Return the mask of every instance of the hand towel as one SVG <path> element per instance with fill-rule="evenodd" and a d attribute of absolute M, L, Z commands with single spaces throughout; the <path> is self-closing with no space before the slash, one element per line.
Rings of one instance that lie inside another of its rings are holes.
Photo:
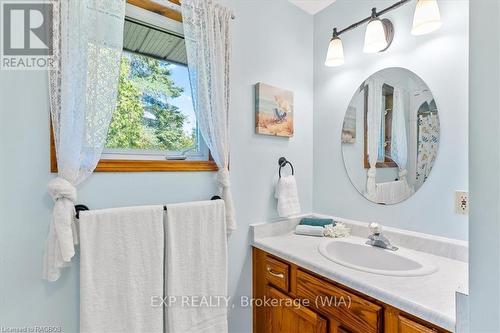
<path fill-rule="evenodd" d="M 300 225 L 320 226 L 323 227 L 331 224 L 335 225 L 335 222 L 330 218 L 302 218 L 299 224 Z"/>
<path fill-rule="evenodd" d="M 296 234 L 303 235 L 313 236 L 322 237 L 324 236 L 324 232 L 325 228 L 322 226 L 317 226 L 301 225 L 297 225 L 295 231 Z"/>
<path fill-rule="evenodd" d="M 94 333 L 138 332 L 159 333 L 163 332 L 163 312 L 161 306 L 153 306 L 153 299 L 161 300 L 163 296 L 164 235 L 163 224 L 163 206 L 133 207 L 80 212 L 80 249 L 81 253 L 80 276 L 80 331 Z"/>
<path fill-rule="evenodd" d="M 227 309 L 226 305 L 227 295 L 227 245 L 225 208 L 223 200 L 206 201 L 167 205 L 167 209 L 165 225 L 166 250 L 165 283 L 166 296 L 170 301 L 165 308 L 166 332 L 179 333 L 191 332 L 195 333 L 222 333 L 227 332 Z"/>
<path fill-rule="evenodd" d="M 293 175 L 284 176 L 279 179 L 276 187 L 275 196 L 278 200 L 277 207 L 278 213 L 280 217 L 287 217 L 293 215 L 299 214 L 301 212 L 296 181 Z"/>

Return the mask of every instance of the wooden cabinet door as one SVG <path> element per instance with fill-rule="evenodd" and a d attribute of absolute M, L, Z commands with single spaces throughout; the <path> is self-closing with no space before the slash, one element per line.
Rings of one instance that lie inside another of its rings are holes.
<path fill-rule="evenodd" d="M 355 333 L 349 329 L 336 321 L 332 319 L 328 321 L 330 322 L 329 323 L 330 329 L 329 333 Z"/>
<path fill-rule="evenodd" d="M 345 326 L 339 321 L 336 318 L 330 317 L 328 319 L 329 333 L 355 333 L 355 332 Z"/>
<path fill-rule="evenodd" d="M 296 302 L 294 303 L 292 299 L 276 289 L 266 285 L 266 297 L 269 298 L 271 305 L 266 307 L 266 333 L 327 333 L 327 321 L 311 310 L 305 307 L 300 305 Z"/>
<path fill-rule="evenodd" d="M 347 328 L 340 326 L 338 327 L 337 328 L 337 333 L 350 333 L 352 332 L 347 329 Z"/>
<path fill-rule="evenodd" d="M 378 333 L 382 332 L 383 308 L 379 305 L 365 299 L 331 283 L 326 282 L 322 279 L 309 273 L 299 269 L 296 275 L 296 294 L 298 298 L 308 300 L 312 307 L 316 307 L 317 311 L 323 314 L 329 318 L 333 318 L 340 323 L 341 329 L 357 333 Z M 320 300 L 335 302 L 331 306 L 326 304 L 322 305 Z"/>
<path fill-rule="evenodd" d="M 416 322 L 402 316 L 399 316 L 399 333 L 436 333 L 436 330 L 430 328 L 422 325 Z"/>

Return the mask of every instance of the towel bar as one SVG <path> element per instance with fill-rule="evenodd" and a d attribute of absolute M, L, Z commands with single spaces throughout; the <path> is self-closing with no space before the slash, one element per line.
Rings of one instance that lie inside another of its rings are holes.
<path fill-rule="evenodd" d="M 76 216 L 75 214 L 76 219 L 79 219 L 79 213 L 82 211 L 88 211 L 89 209 L 86 205 L 78 204 L 76 205 L 75 206 Z"/>
<path fill-rule="evenodd" d="M 79 219 L 79 213 L 82 211 L 86 211 L 90 210 L 86 205 L 78 204 L 76 205 L 75 206 L 75 212 L 76 210 L 75 218 L 78 219 Z M 219 200 L 223 199 L 219 196 L 217 195 L 213 195 L 210 200 Z M 163 208 L 164 211 L 166 211 L 168 206 L 164 205 Z"/>

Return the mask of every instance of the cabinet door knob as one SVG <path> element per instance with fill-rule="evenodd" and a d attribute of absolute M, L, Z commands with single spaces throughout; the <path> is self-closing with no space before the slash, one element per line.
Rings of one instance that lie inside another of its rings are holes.
<path fill-rule="evenodd" d="M 284 274 L 280 273 L 277 273 L 273 272 L 271 267 L 269 266 L 267 266 L 267 269 L 268 273 L 275 277 L 283 279 L 284 278 Z"/>

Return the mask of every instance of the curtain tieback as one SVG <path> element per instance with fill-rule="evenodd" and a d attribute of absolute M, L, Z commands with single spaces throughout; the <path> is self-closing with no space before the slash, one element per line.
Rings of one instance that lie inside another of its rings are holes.
<path fill-rule="evenodd" d="M 77 198 L 77 192 L 75 187 L 69 182 L 63 178 L 57 177 L 48 182 L 48 189 L 49 193 L 54 201 L 55 202 L 60 199 L 63 198 L 67 199 L 75 203 Z"/>
<path fill-rule="evenodd" d="M 64 262 L 70 262 L 75 253 L 74 249 L 75 239 L 76 235 L 73 235 L 74 231 L 74 219 L 75 211 L 74 207 L 77 197 L 77 190 L 72 184 L 63 178 L 59 177 L 51 180 L 48 185 L 48 191 L 54 201 L 53 216 L 53 223 L 57 238 L 57 242 L 60 249 L 62 258 Z"/>
<path fill-rule="evenodd" d="M 374 168 L 370 167 L 367 174 L 369 178 L 370 177 L 372 178 L 376 177 L 376 168 Z"/>
<path fill-rule="evenodd" d="M 218 172 L 217 179 L 218 183 L 223 187 L 226 188 L 230 186 L 230 175 L 228 170 L 227 169 L 223 169 Z"/>

